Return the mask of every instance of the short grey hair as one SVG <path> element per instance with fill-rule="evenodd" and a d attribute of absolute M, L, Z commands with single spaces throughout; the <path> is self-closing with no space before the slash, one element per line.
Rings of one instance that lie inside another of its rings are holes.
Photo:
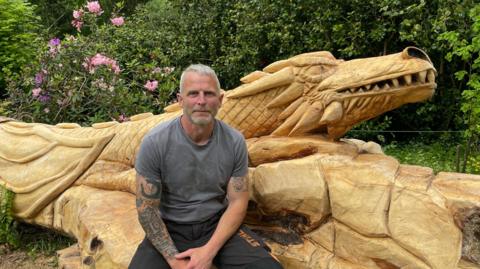
<path fill-rule="evenodd" d="M 206 75 L 211 77 L 215 80 L 217 93 L 218 92 L 220 92 L 220 83 L 216 74 L 214 70 L 210 67 L 206 65 L 200 64 L 193 64 L 189 66 L 182 72 L 180 80 L 180 93 L 182 93 L 184 89 L 184 85 L 185 79 L 186 74 L 191 72 L 200 74 L 201 75 Z"/>

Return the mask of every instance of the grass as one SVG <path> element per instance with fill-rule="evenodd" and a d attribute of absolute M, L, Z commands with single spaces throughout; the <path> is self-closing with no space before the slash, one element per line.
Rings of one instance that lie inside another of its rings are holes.
<path fill-rule="evenodd" d="M 19 249 L 26 251 L 32 258 L 35 258 L 35 255 L 39 254 L 46 255 L 53 255 L 57 252 L 55 251 L 66 248 L 75 243 L 76 241 L 70 238 L 50 230 L 45 229 L 40 227 L 22 223 L 17 228 L 20 233 L 20 244 Z"/>
<path fill-rule="evenodd" d="M 431 167 L 435 173 L 441 172 L 458 172 L 462 170 L 464 153 L 463 148 L 464 144 L 460 144 L 462 148 L 460 152 L 459 161 L 459 170 L 457 171 L 457 166 L 456 162 L 457 157 L 456 148 L 459 144 L 451 141 L 443 141 L 423 142 L 412 140 L 414 141 L 399 143 L 395 142 L 382 146 L 385 154 L 395 157 L 403 164 L 417 165 Z M 478 163 L 476 160 L 479 160 L 480 153 L 474 152 L 469 155 L 465 173 L 479 174 Z"/>
<path fill-rule="evenodd" d="M 56 257 L 56 251 L 66 248 L 75 243 L 75 240 L 50 230 L 35 226 L 23 223 L 21 223 L 15 228 L 18 232 L 19 245 L 15 247 L 4 243 L 7 252 L 16 251 L 25 252 L 31 260 L 36 260 L 39 256 L 55 257 L 53 267 L 59 266 Z M 0 256 L 4 254 L 0 252 Z"/>

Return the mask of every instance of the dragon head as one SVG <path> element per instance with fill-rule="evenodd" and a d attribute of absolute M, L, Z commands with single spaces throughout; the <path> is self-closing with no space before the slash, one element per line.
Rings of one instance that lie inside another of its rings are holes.
<path fill-rule="evenodd" d="M 436 71 L 426 53 L 416 47 L 407 47 L 402 52 L 390 55 L 346 61 L 335 59 L 333 55 L 324 51 L 301 54 L 286 60 L 278 61 L 264 68 L 263 72 L 255 72 L 243 78 L 242 82 L 247 82 L 229 95 L 228 98 L 237 98 L 281 87 L 285 89 L 266 106 L 270 109 L 279 108 L 283 110 L 278 117 L 282 122 L 271 135 L 293 136 L 311 133 L 326 133 L 331 138 L 336 139 L 342 136 L 355 125 L 399 107 L 404 104 L 424 101 L 432 96 L 436 87 L 435 79 Z"/>

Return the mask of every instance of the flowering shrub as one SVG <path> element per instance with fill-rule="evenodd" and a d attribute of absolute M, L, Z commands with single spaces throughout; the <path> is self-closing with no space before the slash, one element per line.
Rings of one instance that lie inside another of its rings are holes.
<path fill-rule="evenodd" d="M 178 86 L 176 78 L 178 74 L 158 45 L 162 40 L 159 35 L 152 41 L 151 32 L 139 31 L 143 18 L 128 19 L 126 24 L 124 18 L 115 13 L 108 24 L 99 26 L 97 22 L 103 14 L 101 5 L 96 1 L 91 1 L 71 12 L 72 24 L 79 32 L 74 36 L 68 36 L 62 40 L 54 37 L 39 49 L 39 62 L 26 67 L 20 79 L 10 81 L 7 85 L 10 116 L 21 120 L 51 123 L 66 122 L 77 122 L 83 124 L 112 120 L 125 121 L 131 115 L 148 111 L 159 113 L 171 101 Z M 81 31 L 87 27 L 90 35 L 84 35 Z"/>

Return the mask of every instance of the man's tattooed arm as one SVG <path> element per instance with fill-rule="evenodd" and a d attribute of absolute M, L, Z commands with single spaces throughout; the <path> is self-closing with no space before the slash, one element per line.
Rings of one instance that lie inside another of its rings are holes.
<path fill-rule="evenodd" d="M 231 179 L 230 180 L 234 191 L 237 192 L 247 192 L 248 190 L 248 186 L 247 177 L 231 177 Z"/>
<path fill-rule="evenodd" d="M 140 223 L 145 231 L 147 237 L 155 247 L 164 257 L 168 261 L 176 258 L 173 256 L 179 253 L 173 242 L 161 217 L 159 208 L 162 189 L 161 182 L 149 179 L 137 173 L 136 179 L 137 187 L 136 204 Z"/>

